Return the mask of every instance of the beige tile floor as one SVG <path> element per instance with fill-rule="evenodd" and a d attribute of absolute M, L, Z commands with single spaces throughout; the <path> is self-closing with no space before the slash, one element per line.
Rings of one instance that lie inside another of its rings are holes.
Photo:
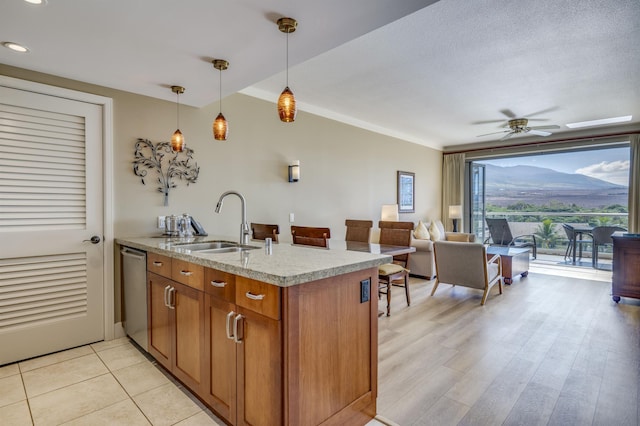
<path fill-rule="evenodd" d="M 210 425 L 225 425 L 187 390 L 159 367 L 125 337 L 68 350 L 0 367 L 0 426 L 39 425 L 177 425 L 181 426 Z M 384 423 L 373 420 L 368 426 L 394 424 L 381 419 Z"/>
<path fill-rule="evenodd" d="M 222 421 L 216 417 L 194 397 L 133 345 L 127 337 L 110 341 L 93 344 L 5 366 L 0 368 L 0 425 L 148 425 L 224 425 Z"/>

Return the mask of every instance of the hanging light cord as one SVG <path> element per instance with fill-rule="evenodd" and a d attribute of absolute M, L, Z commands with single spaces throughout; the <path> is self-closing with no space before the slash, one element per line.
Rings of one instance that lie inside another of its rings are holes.
<path fill-rule="evenodd" d="M 179 130 L 179 96 L 180 96 L 179 92 L 176 93 L 177 97 L 177 104 L 176 102 L 177 108 L 177 127 Z"/>
<path fill-rule="evenodd" d="M 289 40 L 288 42 L 289 36 L 289 31 L 287 31 L 286 36 L 286 87 L 288 87 L 288 71 L 289 65 L 288 67 L 289 53 Z"/>
<path fill-rule="evenodd" d="M 219 69 L 219 97 L 220 95 L 219 102 L 219 107 L 220 111 L 219 111 L 221 114 L 221 104 L 222 94 L 221 83 L 221 79 L 222 69 Z"/>

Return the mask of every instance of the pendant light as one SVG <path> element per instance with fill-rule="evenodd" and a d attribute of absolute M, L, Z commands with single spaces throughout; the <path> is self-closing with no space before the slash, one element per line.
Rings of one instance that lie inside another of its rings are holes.
<path fill-rule="evenodd" d="M 184 137 L 179 128 L 179 95 L 185 92 L 185 88 L 181 86 L 171 86 L 172 93 L 176 93 L 177 97 L 177 129 L 172 136 L 171 141 L 171 146 L 173 151 L 178 152 L 183 152 L 185 143 Z"/>
<path fill-rule="evenodd" d="M 228 133 L 228 124 L 221 110 L 222 93 L 221 84 L 221 77 L 222 71 L 227 69 L 229 65 L 228 61 L 221 59 L 214 59 L 212 62 L 215 69 L 219 70 L 219 90 L 220 94 L 219 107 L 220 111 L 213 123 L 213 135 L 215 140 L 222 141 L 226 141 Z"/>
<path fill-rule="evenodd" d="M 279 30 L 287 35 L 286 54 L 286 86 L 279 98 L 277 103 L 280 120 L 284 122 L 293 122 L 295 119 L 297 111 L 295 98 L 293 93 L 290 89 L 288 83 L 288 57 L 289 51 L 288 42 L 289 34 L 295 31 L 297 26 L 297 22 L 294 18 L 282 17 L 277 22 Z"/>

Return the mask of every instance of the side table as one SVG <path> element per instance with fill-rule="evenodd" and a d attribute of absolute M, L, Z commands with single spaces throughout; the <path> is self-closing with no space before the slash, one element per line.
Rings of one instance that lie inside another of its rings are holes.
<path fill-rule="evenodd" d="M 497 254 L 501 255 L 502 273 L 505 283 L 510 285 L 513 281 L 513 277 L 519 275 L 524 278 L 528 275 L 529 263 L 529 248 L 518 248 L 495 246 L 489 246 L 487 249 L 487 255 L 488 259 Z"/>

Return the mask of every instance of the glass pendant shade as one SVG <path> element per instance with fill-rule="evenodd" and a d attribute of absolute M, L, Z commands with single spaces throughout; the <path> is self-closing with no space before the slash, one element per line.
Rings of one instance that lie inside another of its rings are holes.
<path fill-rule="evenodd" d="M 214 139 L 220 141 L 226 141 L 228 134 L 228 125 L 224 115 L 220 112 L 214 121 L 213 126 L 213 131 Z"/>
<path fill-rule="evenodd" d="M 296 107 L 296 103 L 295 98 L 293 93 L 288 86 L 283 90 L 280 96 L 277 104 L 279 116 L 281 121 L 286 122 L 292 122 L 295 120 L 297 112 Z"/>
<path fill-rule="evenodd" d="M 220 111 L 214 121 L 212 125 L 213 135 L 215 140 L 220 141 L 226 141 L 227 139 L 229 127 L 227 121 L 222 113 L 222 71 L 228 69 L 229 65 L 229 62 L 223 59 L 214 59 L 212 62 L 215 69 L 219 70 L 219 91 L 220 97 L 219 101 Z"/>
<path fill-rule="evenodd" d="M 185 144 L 183 135 L 179 129 L 177 129 L 172 136 L 171 141 L 171 146 L 173 151 L 178 152 L 182 152 L 184 149 L 184 144 Z"/>
<path fill-rule="evenodd" d="M 177 121 L 177 130 L 173 134 L 171 138 L 171 147 L 173 151 L 178 152 L 183 152 L 185 145 L 185 141 L 184 137 L 182 133 L 179 129 L 180 120 L 179 109 L 180 104 L 179 99 L 180 94 L 184 93 L 185 88 L 181 86 L 171 86 L 171 91 L 177 95 L 176 109 Z"/>

